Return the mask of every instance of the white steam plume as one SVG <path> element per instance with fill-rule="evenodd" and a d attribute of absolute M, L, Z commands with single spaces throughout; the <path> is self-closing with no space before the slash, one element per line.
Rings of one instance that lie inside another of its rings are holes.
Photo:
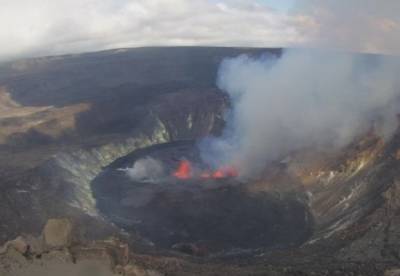
<path fill-rule="evenodd" d="M 150 182 L 157 182 L 161 179 L 165 177 L 164 167 L 161 162 L 150 157 L 145 157 L 147 158 L 140 159 L 135 162 L 132 168 L 123 169 L 130 178 L 135 181 Z"/>
<path fill-rule="evenodd" d="M 259 172 L 267 162 L 281 158 L 295 150 L 312 146 L 317 147 L 340 148 L 351 142 L 357 136 L 369 130 L 373 121 L 378 125 L 377 131 L 385 137 L 389 137 L 397 127 L 396 115 L 400 83 L 400 61 L 392 57 L 298 50 L 288 50 L 279 58 L 268 55 L 256 59 L 245 55 L 225 60 L 220 67 L 217 85 L 231 96 L 232 108 L 227 115 L 227 125 L 222 136 L 217 138 L 207 138 L 200 143 L 202 158 L 215 166 L 228 163 L 236 164 L 243 176 Z"/>

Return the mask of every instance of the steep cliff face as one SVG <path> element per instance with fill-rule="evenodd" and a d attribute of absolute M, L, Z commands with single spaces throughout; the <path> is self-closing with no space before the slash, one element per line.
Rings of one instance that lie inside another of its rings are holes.
<path fill-rule="evenodd" d="M 335 156 L 326 156 L 325 164 L 322 163 L 322 168 L 309 172 L 304 181 L 306 189 L 310 199 L 310 207 L 313 213 L 316 224 L 316 229 L 312 243 L 319 239 L 324 239 L 328 238 L 336 232 L 345 229 L 367 213 L 378 204 L 374 195 L 382 189 L 380 181 L 377 176 L 378 170 L 381 165 L 380 156 L 384 149 L 384 142 L 376 137 L 367 137 L 355 142 L 339 153 L 334 153 Z"/>
<path fill-rule="evenodd" d="M 399 170 L 399 158 L 398 154 L 400 137 L 398 132 L 395 137 L 385 145 L 370 166 L 367 167 L 358 182 L 363 188 L 358 196 L 358 209 L 365 210 L 361 218 L 345 229 L 341 235 L 342 239 L 346 242 L 343 248 L 339 251 L 338 256 L 342 259 L 354 259 L 359 261 L 367 259 L 385 261 L 399 261 L 400 252 L 398 248 L 400 243 L 399 236 L 400 231 L 398 198 L 399 194 L 399 181 L 400 177 Z"/>
<path fill-rule="evenodd" d="M 81 149 L 76 151 L 65 153 L 60 153 L 53 157 L 46 166 L 50 166 L 52 171 L 58 171 L 57 176 L 57 181 L 63 181 L 71 185 L 71 189 L 68 200 L 71 205 L 86 211 L 89 214 L 95 215 L 97 213 L 95 209 L 95 202 L 91 194 L 91 190 L 90 183 L 96 175 L 98 175 L 103 168 L 118 158 L 124 156 L 137 149 L 148 147 L 154 145 L 173 141 L 186 140 L 192 140 L 218 131 L 222 124 L 222 117 L 225 107 L 225 103 L 221 94 L 215 93 L 216 94 L 205 93 L 202 95 L 191 98 L 186 93 L 185 97 L 180 93 L 169 94 L 167 97 L 163 97 L 162 101 L 151 106 L 150 115 L 143 119 L 146 124 L 140 130 L 133 133 L 131 137 L 90 149 Z M 206 104 L 211 100 L 215 100 L 214 104 Z"/>
<path fill-rule="evenodd" d="M 399 261 L 399 205 L 397 200 L 399 189 L 399 158 L 398 154 L 399 142 L 399 132 L 386 142 L 373 135 L 367 135 L 359 139 L 340 152 L 310 153 L 300 154 L 298 159 L 293 158 L 289 165 L 289 170 L 297 179 L 297 185 L 301 185 L 308 198 L 308 202 L 315 224 L 313 235 L 302 247 L 306 250 L 311 248 L 311 252 L 321 252 L 334 255 L 337 260 L 349 262 L 363 262 L 367 260 L 392 263 Z"/>

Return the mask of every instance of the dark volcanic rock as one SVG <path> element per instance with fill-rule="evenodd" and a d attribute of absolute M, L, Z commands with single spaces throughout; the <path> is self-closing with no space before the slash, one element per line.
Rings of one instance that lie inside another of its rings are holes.
<path fill-rule="evenodd" d="M 158 246 L 166 248 L 176 247 L 178 250 L 196 255 L 201 251 L 210 253 L 224 250 L 253 249 L 269 247 L 278 247 L 282 248 L 299 245 L 307 239 L 313 227 L 311 217 L 307 207 L 294 196 L 278 196 L 273 193 L 266 192 L 254 194 L 249 193 L 246 184 L 233 179 L 207 180 L 198 179 L 178 180 L 168 176 L 178 165 L 178 161 L 183 158 L 193 161 L 200 161 L 194 142 L 180 142 L 162 144 L 136 151 L 131 154 L 116 160 L 102 171 L 92 182 L 92 187 L 99 211 L 115 223 L 128 231 L 135 231 Z M 166 175 L 154 183 L 144 182 L 130 179 L 122 169 L 129 167 L 138 160 L 149 157 L 159 160 L 166 171 Z"/>
<path fill-rule="evenodd" d="M 280 49 L 268 49 L 193 47 L 170 47 L 164 48 L 155 47 L 151 48 L 142 48 L 106 51 L 94 53 L 56 57 L 51 57 L 17 61 L 4 66 L 0 70 L 0 83 L 7 86 L 12 92 L 14 100 L 24 105 L 44 106 L 51 105 L 68 105 L 79 102 L 110 97 L 115 99 L 115 95 L 121 93 L 148 94 L 144 97 L 140 97 L 139 101 L 143 101 L 152 95 L 174 91 L 184 88 L 200 88 L 215 87 L 215 81 L 219 64 L 225 57 L 233 57 L 244 53 L 261 54 L 267 51 L 279 55 L 281 51 Z"/>

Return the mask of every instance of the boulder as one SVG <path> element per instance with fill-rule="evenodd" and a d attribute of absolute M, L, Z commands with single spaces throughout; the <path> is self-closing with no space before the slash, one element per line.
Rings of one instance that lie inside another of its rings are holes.
<path fill-rule="evenodd" d="M 53 248 L 57 248 L 69 246 L 71 242 L 72 236 L 72 224 L 70 220 L 66 219 L 49 219 L 46 224 L 43 231 L 43 236 L 46 246 Z"/>
<path fill-rule="evenodd" d="M 26 254 L 29 250 L 30 246 L 29 245 L 25 240 L 23 237 L 20 236 L 15 239 L 11 241 L 9 246 L 13 247 L 16 250 L 22 254 Z"/>
<path fill-rule="evenodd" d="M 7 242 L 4 246 L 0 248 L 0 254 L 5 254 L 11 248 L 23 255 L 27 253 L 28 253 L 30 247 L 23 237 L 20 236 L 15 239 Z"/>
<path fill-rule="evenodd" d="M 38 255 L 42 254 L 45 250 L 43 242 L 43 240 L 32 235 L 27 234 L 29 235 L 23 235 L 23 239 L 29 246 L 29 253 L 36 255 Z"/>

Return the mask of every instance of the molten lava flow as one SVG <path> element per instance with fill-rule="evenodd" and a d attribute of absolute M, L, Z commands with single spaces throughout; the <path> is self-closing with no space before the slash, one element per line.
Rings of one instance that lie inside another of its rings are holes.
<path fill-rule="evenodd" d="M 173 174 L 176 178 L 181 179 L 188 179 L 192 177 L 192 170 L 190 162 L 186 160 L 182 160 L 179 165 L 178 168 Z"/>
<path fill-rule="evenodd" d="M 236 177 L 238 176 L 238 172 L 237 169 L 232 166 L 223 166 L 215 171 L 212 175 L 213 178 L 217 179 L 231 177 Z"/>
<path fill-rule="evenodd" d="M 179 165 L 177 169 L 173 174 L 177 179 L 185 180 L 190 179 L 194 177 L 199 177 L 203 179 L 216 179 L 231 178 L 236 177 L 239 175 L 237 170 L 235 167 L 231 166 L 223 166 L 213 171 L 207 171 L 207 170 L 195 173 L 193 173 L 193 171 L 191 163 L 187 160 L 182 160 L 179 164 Z"/>
<path fill-rule="evenodd" d="M 225 177 L 224 173 L 221 169 L 217 169 L 214 173 L 213 171 L 212 178 L 216 179 L 220 179 Z"/>

